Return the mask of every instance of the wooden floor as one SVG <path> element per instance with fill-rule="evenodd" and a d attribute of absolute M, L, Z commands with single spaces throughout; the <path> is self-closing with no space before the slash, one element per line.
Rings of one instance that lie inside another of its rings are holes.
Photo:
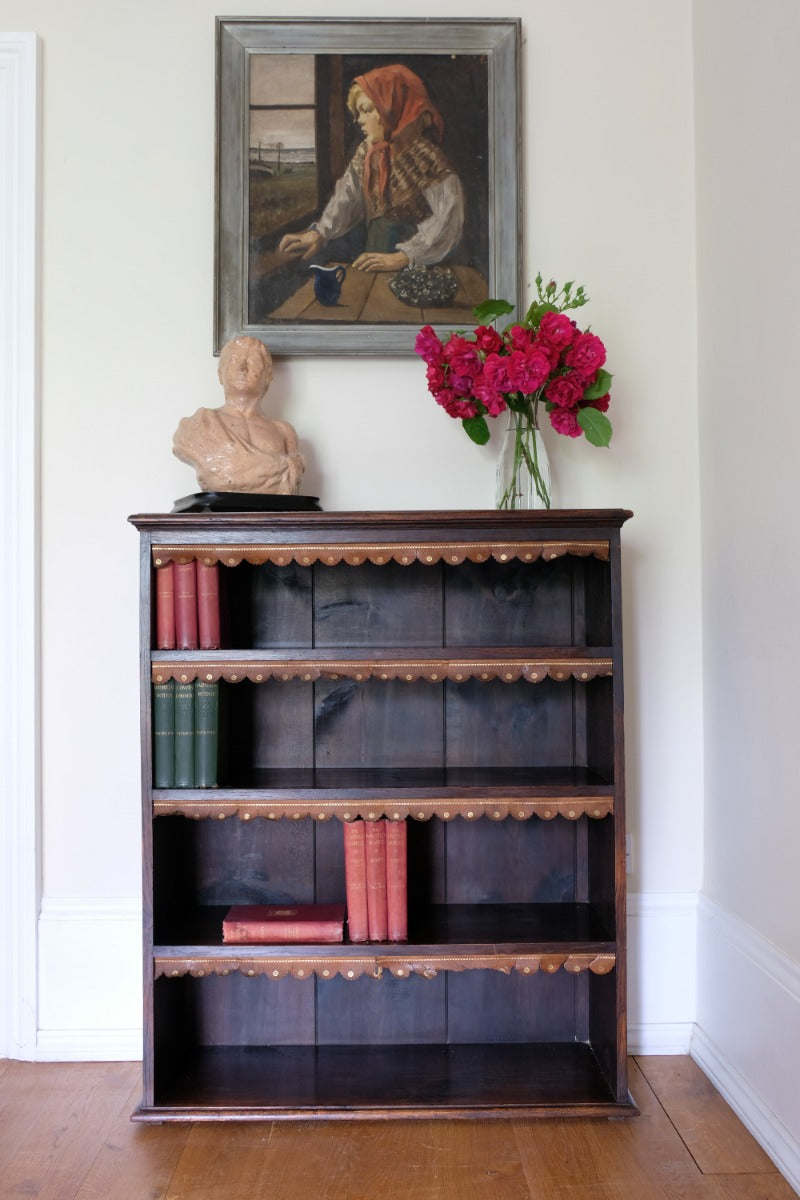
<path fill-rule="evenodd" d="M 139 1064 L 35 1064 L 0 1061 L 0 1197 L 46 1200 L 697 1200 L 791 1200 L 796 1194 L 689 1057 L 644 1057 L 631 1060 L 631 1089 L 642 1116 L 627 1120 L 495 1121 L 427 1121 L 209 1124 L 145 1126 L 130 1123 L 130 1113 L 139 1099 Z"/>

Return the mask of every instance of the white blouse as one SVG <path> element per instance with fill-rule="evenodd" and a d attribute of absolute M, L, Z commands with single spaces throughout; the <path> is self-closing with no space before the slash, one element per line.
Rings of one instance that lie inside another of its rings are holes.
<path fill-rule="evenodd" d="M 428 266 L 440 262 L 458 243 L 462 234 L 464 219 L 464 199 L 462 185 L 457 175 L 451 173 L 422 191 L 431 210 L 431 215 L 420 221 L 414 234 L 406 241 L 397 244 L 396 249 L 405 253 L 412 267 Z M 332 195 L 318 221 L 311 225 L 327 242 L 348 232 L 361 221 L 366 221 L 366 210 L 360 176 L 354 171 L 351 165 L 337 182 Z"/>

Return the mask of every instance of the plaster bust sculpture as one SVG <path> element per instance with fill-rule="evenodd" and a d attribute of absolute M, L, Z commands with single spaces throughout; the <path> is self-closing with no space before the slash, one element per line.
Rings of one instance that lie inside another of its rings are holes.
<path fill-rule="evenodd" d="M 260 409 L 272 379 L 272 357 L 261 341 L 250 336 L 237 336 L 227 342 L 220 352 L 218 373 L 225 397 L 223 407 L 215 409 L 202 408 L 180 422 L 173 438 L 173 453 L 182 461 L 195 468 L 199 485 L 203 490 L 296 495 L 305 465 L 294 428 L 287 422 L 268 418 Z"/>

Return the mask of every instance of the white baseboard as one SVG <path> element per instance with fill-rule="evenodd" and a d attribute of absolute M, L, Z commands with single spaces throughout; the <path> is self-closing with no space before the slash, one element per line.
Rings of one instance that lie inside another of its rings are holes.
<path fill-rule="evenodd" d="M 683 1055 L 689 1053 L 694 1029 L 693 1024 L 684 1022 L 639 1024 L 628 1021 L 628 1052 L 632 1055 Z"/>
<path fill-rule="evenodd" d="M 45 1061 L 124 1061 L 142 1058 L 141 973 L 141 908 L 138 900 L 45 898 L 42 902 L 39 924 L 39 1025 L 35 1058 Z"/>
<path fill-rule="evenodd" d="M 704 895 L 700 898 L 698 918 L 698 951 L 702 965 L 698 995 L 698 1018 L 689 1051 L 794 1189 L 800 1193 L 800 1092 L 796 1084 L 800 1067 L 800 967 L 763 936 Z"/>
<path fill-rule="evenodd" d="M 628 1049 L 633 1054 L 688 1054 L 696 1013 L 697 893 L 633 893 L 628 896 Z"/>
<path fill-rule="evenodd" d="M 60 1029 L 40 1030 L 37 1038 L 36 1061 L 43 1062 L 133 1062 L 142 1060 L 142 1030 L 140 1026 L 135 1028 L 114 1030 L 92 1029 L 79 1030 L 71 1029 Z"/>

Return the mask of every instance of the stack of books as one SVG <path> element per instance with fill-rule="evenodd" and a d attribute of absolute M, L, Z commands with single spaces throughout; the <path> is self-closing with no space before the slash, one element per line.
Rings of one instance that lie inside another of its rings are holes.
<path fill-rule="evenodd" d="M 350 942 L 406 941 L 408 936 L 407 895 L 407 822 L 382 819 L 371 821 L 357 819 L 344 824 L 344 851 L 348 933 Z"/>
<path fill-rule="evenodd" d="M 219 683 L 198 680 L 185 683 L 169 681 L 153 684 L 153 783 L 155 788 L 208 788 L 217 786 L 219 727 Z"/>
<path fill-rule="evenodd" d="M 156 643 L 158 649 L 219 649 L 221 644 L 220 629 L 219 569 L 217 564 L 204 564 L 196 560 L 185 562 L 167 563 L 156 568 Z"/>

